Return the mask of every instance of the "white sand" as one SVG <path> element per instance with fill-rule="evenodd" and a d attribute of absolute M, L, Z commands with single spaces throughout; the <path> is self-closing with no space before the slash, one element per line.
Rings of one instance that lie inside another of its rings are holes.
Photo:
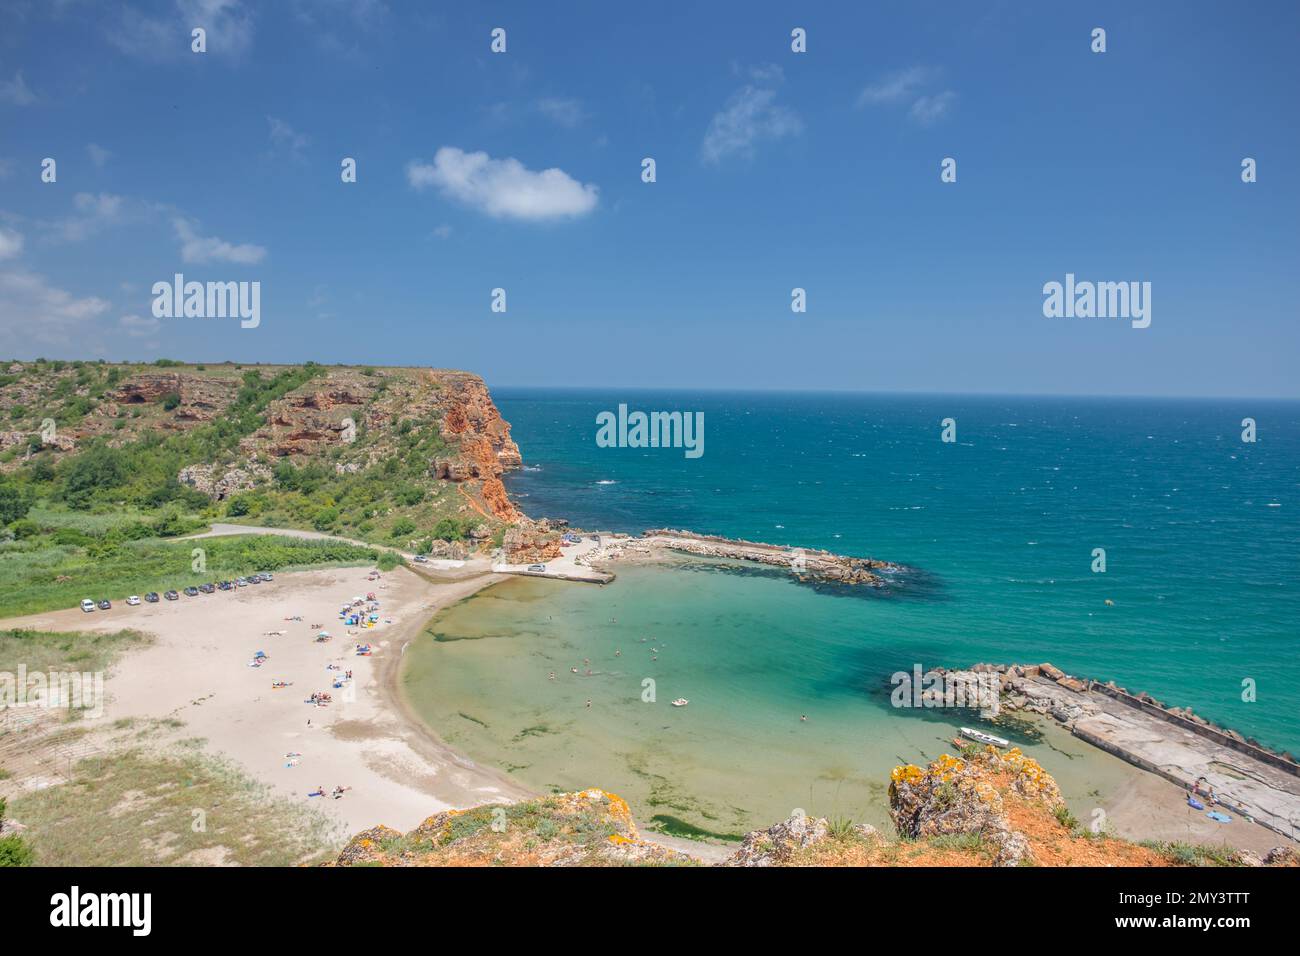
<path fill-rule="evenodd" d="M 206 751 L 232 759 L 251 776 L 339 821 L 347 836 L 381 822 L 404 832 L 438 810 L 525 797 L 528 792 L 494 770 L 479 767 L 444 745 L 407 715 L 395 682 L 400 653 L 439 607 L 448 605 L 500 579 L 492 574 L 437 584 L 400 567 L 371 583 L 364 567 L 275 574 L 275 582 L 132 608 L 116 600 L 111 611 L 86 614 L 74 608 L 0 622 L 1 627 L 28 627 L 46 630 L 113 631 L 129 627 L 155 635 L 155 644 L 119 659 L 106 684 L 108 701 L 101 724 L 123 718 L 179 718 L 185 725 L 170 732 L 172 739 L 204 738 Z M 372 590 L 381 604 L 380 625 L 349 634 L 336 613 L 343 604 Z M 334 674 L 353 671 L 353 691 L 331 688 Z M 332 694 L 334 703 L 322 708 L 304 702 L 315 690 Z M 260 669 L 247 666 L 257 649 L 271 658 Z M 374 657 L 355 656 L 355 643 L 372 643 Z M 329 643 L 315 643 L 315 623 L 334 636 Z M 339 800 L 328 795 L 338 785 L 352 788 Z M 288 689 L 272 690 L 275 678 L 293 682 Z M 287 767 L 289 751 L 303 754 L 295 767 Z M 327 796 L 307 797 L 319 784 Z M 331 662 L 343 670 L 326 671 Z"/>

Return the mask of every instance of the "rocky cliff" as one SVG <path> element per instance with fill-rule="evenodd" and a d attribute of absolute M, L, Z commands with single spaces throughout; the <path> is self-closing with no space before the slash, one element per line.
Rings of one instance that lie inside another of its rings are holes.
<path fill-rule="evenodd" d="M 868 825 L 796 814 L 770 827 L 750 832 L 720 866 L 1173 866 L 1190 864 L 1298 866 L 1300 859 L 1292 848 L 1277 848 L 1263 860 L 1219 848 L 1197 855 L 1193 848 L 1137 844 L 1086 829 L 1070 816 L 1055 781 L 1041 766 L 1015 749 L 1002 753 L 991 747 L 957 756 L 945 755 L 924 768 L 907 764 L 894 769 L 889 790 L 890 811 L 898 838 L 889 838 Z M 625 801 L 602 790 L 593 789 L 517 803 L 435 814 L 406 835 L 381 825 L 354 836 L 331 865 L 444 866 L 703 865 L 697 857 L 656 843 L 639 832 Z"/>
<path fill-rule="evenodd" d="M 8 364 L 0 373 L 0 414 L 8 429 L 0 434 L 0 471 L 14 472 L 44 464 L 54 467 L 96 445 L 123 450 L 122 468 L 147 471 L 165 462 L 176 482 L 211 499 L 219 513 L 241 495 L 247 500 L 231 516 L 271 517 L 280 522 L 366 535 L 368 527 L 404 546 L 426 542 L 437 527 L 457 541 L 484 544 L 501 526 L 527 522 L 501 483 L 505 471 L 521 466 L 521 453 L 482 379 L 467 372 L 442 369 L 304 365 L 300 366 L 188 365 L 163 361 L 154 365 L 40 361 Z M 161 486 L 141 494 L 151 502 L 175 497 Z M 354 475 L 362 485 L 320 480 L 320 474 L 346 479 Z M 300 481 L 284 471 L 285 464 L 304 474 Z"/>

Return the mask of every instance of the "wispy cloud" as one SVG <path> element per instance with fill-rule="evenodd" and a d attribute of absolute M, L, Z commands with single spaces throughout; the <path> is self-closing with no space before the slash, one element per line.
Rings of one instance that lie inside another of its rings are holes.
<path fill-rule="evenodd" d="M 769 65 L 751 68 L 748 72 L 751 82 L 747 83 L 731 96 L 722 110 L 713 116 L 705 135 L 701 149 L 703 161 L 715 165 L 731 155 L 753 156 L 755 144 L 763 140 L 775 140 L 800 134 L 803 128 L 802 121 L 793 111 L 775 102 L 777 94 L 775 87 L 783 81 L 783 74 L 779 67 Z"/>
<path fill-rule="evenodd" d="M 250 50 L 254 36 L 253 14 L 238 0 L 175 0 L 171 5 L 155 14 L 147 14 L 130 7 L 123 7 L 119 20 L 106 31 L 109 41 L 124 53 L 144 59 L 165 60 L 191 55 L 191 31 L 198 26 L 206 30 L 207 53 L 239 60 Z"/>
<path fill-rule="evenodd" d="M 177 237 L 181 244 L 181 258 L 187 263 L 223 262 L 248 265 L 260 263 L 267 253 L 264 247 L 248 243 L 234 244 L 218 238 L 201 236 L 198 232 L 196 223 L 181 217 L 176 217 L 172 222 Z"/>
<path fill-rule="evenodd" d="M 911 117 L 917 122 L 923 125 L 930 125 L 947 115 L 956 99 L 956 94 L 952 91 L 944 91 L 938 94 L 921 96 L 913 104 L 910 111 Z"/>
<path fill-rule="evenodd" d="M 85 240 L 97 234 L 105 228 L 123 221 L 130 205 L 125 197 L 109 193 L 95 194 L 82 192 L 73 196 L 74 214 L 53 220 L 45 220 L 38 222 L 46 240 L 56 242 L 77 242 Z"/>
<path fill-rule="evenodd" d="M 108 301 L 94 296 L 80 297 L 50 284 L 44 276 L 22 269 L 0 270 L 0 334 L 8 341 L 54 346 L 64 348 L 83 337 L 92 330 L 95 322 L 110 306 Z"/>
<path fill-rule="evenodd" d="M 870 106 L 898 106 L 910 103 L 909 116 L 920 125 L 930 125 L 948 114 L 956 100 L 957 94 L 950 89 L 936 90 L 941 78 L 941 71 L 930 67 L 914 66 L 885 76 L 864 88 L 859 95 L 857 103 L 859 108 Z"/>
<path fill-rule="evenodd" d="M 536 105 L 539 112 L 560 126 L 567 128 L 574 128 L 581 124 L 586 119 L 587 115 L 580 101 L 576 99 L 568 98 L 551 97 L 538 100 Z"/>
<path fill-rule="evenodd" d="M 534 221 L 577 217 L 590 213 L 598 203 L 598 186 L 581 183 L 556 167 L 534 172 L 514 158 L 494 159 L 484 152 L 467 153 L 455 147 L 442 147 L 436 153 L 432 163 L 410 162 L 407 167 L 408 183 L 417 190 L 434 186 L 445 196 L 477 209 L 493 217 Z"/>
<path fill-rule="evenodd" d="M 308 28 L 318 48 L 323 52 L 353 60 L 361 59 L 362 49 L 358 40 L 369 34 L 374 34 L 386 26 L 391 11 L 383 0 L 291 0 L 290 7 L 296 19 Z"/>
<path fill-rule="evenodd" d="M 16 231 L 0 227 L 0 260 L 15 258 L 21 253 L 24 245 L 24 237 Z"/>
<path fill-rule="evenodd" d="M 89 143 L 86 148 L 92 163 L 96 168 L 103 168 L 112 155 L 110 151 L 94 143 Z"/>
<path fill-rule="evenodd" d="M 310 143 L 310 138 L 296 130 L 286 122 L 276 117 L 267 116 L 270 129 L 269 134 L 273 155 L 287 154 L 296 159 L 302 159 L 303 151 Z"/>
<path fill-rule="evenodd" d="M 25 82 L 21 71 L 17 71 L 11 81 L 0 80 L 0 101 L 19 106 L 26 106 L 36 101 L 36 97 Z"/>
<path fill-rule="evenodd" d="M 161 321 L 152 316 L 142 317 L 134 315 L 122 315 L 119 319 L 119 326 L 124 333 L 134 338 L 148 338 L 157 335 L 161 328 Z"/>

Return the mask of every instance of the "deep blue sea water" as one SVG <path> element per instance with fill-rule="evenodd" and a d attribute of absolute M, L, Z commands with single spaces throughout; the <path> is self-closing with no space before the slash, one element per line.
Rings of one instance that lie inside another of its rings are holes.
<path fill-rule="evenodd" d="M 754 572 L 694 561 L 684 567 L 622 566 L 609 587 L 529 579 L 506 581 L 442 613 L 404 657 L 404 684 L 417 711 L 452 745 L 540 790 L 601 786 L 627 796 L 640 820 L 671 828 L 673 819 L 717 833 L 737 833 L 784 818 L 794 808 L 889 826 L 885 789 L 892 767 L 949 752 L 956 729 L 979 719 L 971 710 L 891 707 L 888 678 L 897 671 L 988 662 L 1041 662 L 1150 693 L 1280 748 L 1300 749 L 1300 658 L 1295 652 L 1300 611 L 1300 404 L 839 395 L 493 391 L 524 456 L 525 468 L 506 481 L 529 515 L 566 517 L 579 527 L 635 532 L 665 526 L 888 559 L 910 567 L 887 590 L 814 588 L 780 570 Z M 1056 728 L 1002 716 L 993 729 L 1044 763 L 1081 819 L 1111 803 L 1138 771 Z M 598 448 L 596 416 L 622 402 L 643 410 L 704 411 L 705 453 L 688 460 L 680 449 Z M 1257 419 L 1259 442 L 1243 444 L 1240 421 Z M 941 442 L 941 420 L 956 419 L 956 443 Z M 1094 548 L 1106 549 L 1106 573 L 1092 572 Z M 1256 682 L 1256 701 L 1243 701 L 1244 680 Z M 656 682 L 653 704 L 642 695 L 647 679 Z"/>
<path fill-rule="evenodd" d="M 873 635 L 870 674 L 899 667 L 1048 660 L 1069 671 L 1146 691 L 1278 747 L 1300 750 L 1300 586 L 1300 402 L 802 394 L 493 390 L 527 465 L 506 482 L 529 514 L 565 516 L 580 527 L 633 531 L 665 526 L 889 559 L 921 570 L 884 601 L 827 595 L 799 609 L 842 631 L 859 616 Z M 635 409 L 705 412 L 705 453 L 692 461 L 678 449 L 601 448 L 595 443 L 596 415 L 623 402 Z M 956 443 L 941 442 L 941 419 L 956 419 Z M 1257 420 L 1258 442 L 1240 440 L 1245 416 Z M 1106 549 L 1106 573 L 1091 572 L 1093 548 Z M 1242 701 L 1244 679 L 1256 681 L 1257 700 Z M 850 668 L 843 679 L 853 685 L 868 676 Z"/>

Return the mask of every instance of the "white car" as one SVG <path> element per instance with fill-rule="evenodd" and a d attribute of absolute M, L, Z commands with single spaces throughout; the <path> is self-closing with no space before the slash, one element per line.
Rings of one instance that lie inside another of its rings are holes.
<path fill-rule="evenodd" d="M 95 609 L 95 603 L 90 599 L 83 599 L 80 605 L 82 612 L 93 612 Z"/>
<path fill-rule="evenodd" d="M 135 606 L 140 604 L 142 599 L 137 595 L 132 595 L 127 598 L 127 602 L 126 602 L 128 606 Z"/>

